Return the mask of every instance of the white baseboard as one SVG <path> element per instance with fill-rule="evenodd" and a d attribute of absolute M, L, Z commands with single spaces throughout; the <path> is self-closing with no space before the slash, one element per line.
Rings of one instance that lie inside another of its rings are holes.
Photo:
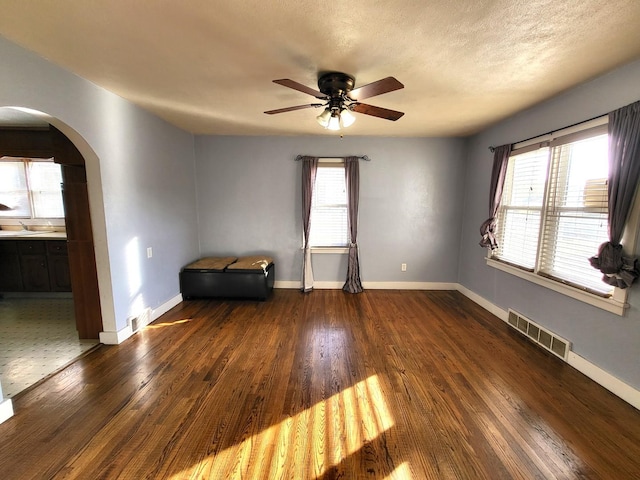
<path fill-rule="evenodd" d="M 150 322 L 154 321 L 167 312 L 182 302 L 183 300 L 182 294 L 179 294 L 174 297 L 153 310 L 150 316 Z"/>
<path fill-rule="evenodd" d="M 568 355 L 567 363 L 574 368 L 617 396 L 631 405 L 640 410 L 640 391 L 629 385 L 572 351 L 570 351 Z M 463 286 L 458 284 L 458 291 L 505 322 L 508 322 L 508 312 L 497 306 Z"/>
<path fill-rule="evenodd" d="M 457 290 L 457 283 L 435 282 L 363 282 L 363 288 L 367 289 L 400 290 Z"/>
<path fill-rule="evenodd" d="M 362 282 L 363 288 L 366 289 L 407 290 L 457 290 L 458 283 L 430 282 Z M 342 281 L 315 281 L 313 288 L 318 290 L 327 289 L 334 289 L 341 290 L 344 284 Z M 301 289 L 301 283 L 297 281 L 276 281 L 273 288 L 286 289 Z"/>
<path fill-rule="evenodd" d="M 99 339 L 101 343 L 109 345 L 118 345 L 133 335 L 132 326 L 128 325 L 119 331 L 110 331 L 100 332 Z M 168 311 L 180 303 L 183 299 L 181 293 L 172 298 L 155 309 L 151 311 L 150 315 L 146 316 L 146 321 L 138 324 L 138 330 L 155 320 Z"/>
<path fill-rule="evenodd" d="M 570 350 L 567 362 L 573 367 L 631 405 L 640 411 L 640 392 L 604 370 L 575 353 Z"/>
<path fill-rule="evenodd" d="M 507 322 L 508 318 L 508 312 L 504 310 L 472 291 L 462 285 L 457 284 L 457 290 L 468 298 L 470 299 L 502 320 Z"/>
<path fill-rule="evenodd" d="M 330 289 L 331 290 L 341 290 L 344 284 L 344 282 L 337 281 L 314 281 L 313 285 L 313 289 L 318 290 Z"/>
<path fill-rule="evenodd" d="M 313 288 L 318 290 L 327 289 L 334 289 L 341 290 L 345 282 L 325 281 L 315 281 L 313 287 Z M 301 290 L 302 286 L 301 281 L 274 281 L 274 289 L 294 289 Z"/>
<path fill-rule="evenodd" d="M 14 412 L 11 399 L 5 399 L 0 402 L 0 424 L 12 417 L 14 414 Z"/>
<path fill-rule="evenodd" d="M 274 284 L 274 288 L 277 289 L 301 289 L 301 282 L 299 281 L 275 281 Z"/>
<path fill-rule="evenodd" d="M 132 335 L 133 331 L 130 325 L 128 325 L 122 329 L 118 331 L 105 331 L 99 333 L 99 339 L 101 343 L 108 345 L 117 345 L 121 343 Z"/>

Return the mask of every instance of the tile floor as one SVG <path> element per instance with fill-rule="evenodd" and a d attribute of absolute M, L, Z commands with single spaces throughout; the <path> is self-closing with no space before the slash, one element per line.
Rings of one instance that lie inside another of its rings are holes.
<path fill-rule="evenodd" d="M 0 384 L 5 398 L 11 398 L 24 389 L 50 374 L 97 344 L 98 340 L 79 340 L 75 324 L 72 298 L 0 298 Z"/>

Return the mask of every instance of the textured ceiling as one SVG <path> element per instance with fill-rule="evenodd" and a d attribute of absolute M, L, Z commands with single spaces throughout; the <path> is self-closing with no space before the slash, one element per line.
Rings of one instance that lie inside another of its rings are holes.
<path fill-rule="evenodd" d="M 368 99 L 365 103 L 406 112 L 396 123 L 356 113 L 357 121 L 342 133 L 352 135 L 415 136 L 460 136 L 474 133 L 499 120 L 623 64 L 640 58 L 640 0 L 415 0 L 353 0 L 349 2 L 305 0 L 188 0 L 146 0 L 44 1 L 0 0 L 0 34 L 16 43 L 154 113 L 181 128 L 197 134 L 230 135 L 331 135 L 314 121 L 319 110 L 309 109 L 269 116 L 263 111 L 313 102 L 315 98 L 273 83 L 272 79 L 289 78 L 316 89 L 318 71 L 343 71 L 356 77 L 356 87 L 393 75 L 405 85 L 405 89 Z"/>

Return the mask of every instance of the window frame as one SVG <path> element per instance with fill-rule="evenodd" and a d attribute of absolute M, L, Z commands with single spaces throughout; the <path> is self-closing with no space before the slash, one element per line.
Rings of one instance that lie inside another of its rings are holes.
<path fill-rule="evenodd" d="M 518 277 L 594 306 L 618 315 L 623 315 L 627 307 L 627 289 L 614 288 L 611 295 L 607 297 L 584 288 L 575 286 L 558 279 L 550 278 L 538 272 L 540 266 L 541 246 L 544 223 L 544 217 L 541 221 L 539 238 L 537 239 L 536 264 L 532 271 L 493 257 L 490 248 L 485 258 L 487 265 L 501 271 Z M 604 116 L 574 126 L 518 143 L 513 146 L 513 151 L 522 150 L 526 148 L 534 149 L 538 146 L 552 145 L 557 138 L 578 135 L 585 131 L 608 124 L 608 116 Z M 625 247 L 625 251 L 632 254 L 636 251 L 640 210 L 640 195 L 636 195 L 630 216 L 621 242 Z M 549 174 L 547 171 L 547 178 L 545 182 L 545 196 L 542 215 L 545 215 Z M 594 251 L 594 255 L 598 252 Z"/>
<path fill-rule="evenodd" d="M 57 225 L 61 223 L 64 225 L 65 217 L 64 204 L 62 198 L 62 188 L 60 188 L 60 199 L 62 203 L 62 209 L 61 216 L 52 217 L 42 216 L 37 216 L 37 212 L 38 208 L 36 199 L 37 193 L 32 188 L 33 180 L 31 177 L 33 176 L 32 169 L 35 164 L 55 164 L 54 158 L 31 158 L 23 157 L 1 156 L 0 163 L 11 163 L 22 164 L 21 168 L 25 178 L 26 196 L 29 211 L 29 215 L 0 216 L 0 224 L 7 225 L 19 225 L 23 224 L 34 225 L 38 225 L 45 222 L 51 225 Z M 60 172 L 60 183 L 62 183 L 62 172 Z"/>
<path fill-rule="evenodd" d="M 312 253 L 327 254 L 348 254 L 348 239 L 347 242 L 344 246 L 318 246 L 310 245 L 310 249 Z M 345 166 L 345 162 L 343 158 L 320 157 L 318 160 L 318 171 L 322 168 L 341 167 L 344 173 Z M 304 249 L 304 232 L 302 232 L 302 249 Z M 345 206 L 348 216 L 348 205 L 345 199 Z M 347 239 L 349 234 L 348 229 L 348 222 L 346 231 Z M 313 205 L 312 203 L 311 211 L 311 215 L 313 218 Z M 316 188 L 316 185 L 314 185 L 314 192 Z M 316 182 L 318 177 L 316 175 Z M 313 229 L 313 223 L 311 227 Z"/>

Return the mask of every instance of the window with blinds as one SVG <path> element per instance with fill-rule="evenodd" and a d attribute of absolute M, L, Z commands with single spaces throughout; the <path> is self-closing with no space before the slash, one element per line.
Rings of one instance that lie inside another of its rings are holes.
<path fill-rule="evenodd" d="M 0 218 L 34 218 L 45 219 L 64 218 L 64 211 L 61 188 L 62 178 L 60 165 L 54 163 L 52 159 L 23 159 L 7 157 L 1 157 L 0 162 L 0 202 L 3 206 L 0 210 Z"/>
<path fill-rule="evenodd" d="M 3 217 L 27 218 L 31 217 L 31 210 L 27 184 L 25 167 L 23 161 L 11 161 L 6 157 L 1 159 L 0 164 L 0 204 L 2 204 L 2 208 L 0 208 L 0 218 Z"/>
<path fill-rule="evenodd" d="M 588 259 L 597 253 L 599 245 L 608 240 L 608 210 L 607 189 L 608 167 L 608 138 L 606 125 L 601 125 L 513 151 L 508 164 L 502 202 L 497 218 L 499 247 L 491 257 L 551 279 L 604 296 L 611 295 L 612 288 L 601 281 L 602 274 L 591 266 Z"/>
<path fill-rule="evenodd" d="M 548 167 L 549 147 L 540 147 L 511 156 L 508 163 L 501 206 L 498 213 L 498 240 L 499 248 L 495 256 L 508 263 L 533 271 L 536 263 L 540 227 L 544 202 L 544 192 Z"/>
<path fill-rule="evenodd" d="M 349 244 L 345 171 L 344 162 L 319 162 L 312 199 L 309 243 L 311 247 L 345 247 Z"/>

